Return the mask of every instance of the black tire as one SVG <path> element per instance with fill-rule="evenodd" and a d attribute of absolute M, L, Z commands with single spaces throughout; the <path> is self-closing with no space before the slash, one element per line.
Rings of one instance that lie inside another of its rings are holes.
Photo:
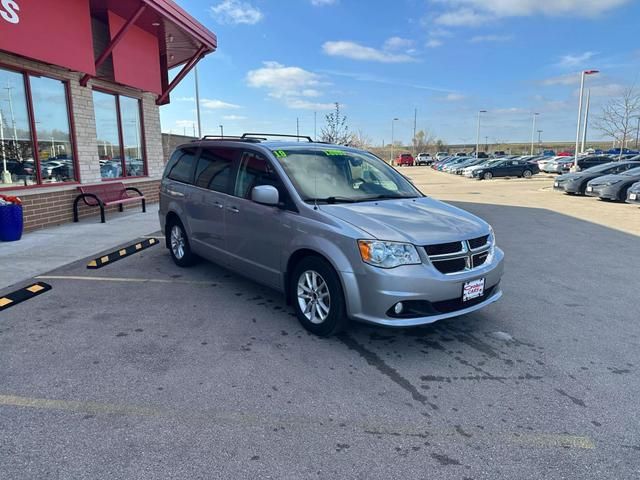
<path fill-rule="evenodd" d="M 197 259 L 196 255 L 191 251 L 189 240 L 183 225 L 180 220 L 176 218 L 173 218 L 168 221 L 166 234 L 167 236 L 168 246 L 172 259 L 179 267 L 189 267 L 196 263 Z M 180 245 L 180 239 L 182 239 L 182 244 Z"/>
<path fill-rule="evenodd" d="M 483 179 L 486 180 L 491 180 L 493 178 L 493 174 L 491 172 L 487 172 L 483 174 Z"/>
<path fill-rule="evenodd" d="M 530 170 L 524 170 L 523 173 L 523 177 L 527 179 L 528 179 L 532 178 L 533 174 L 534 173 Z"/>
<path fill-rule="evenodd" d="M 328 337 L 343 331 L 349 322 L 346 313 L 344 295 L 339 277 L 331 265 L 324 259 L 314 256 L 310 256 L 301 260 L 292 271 L 290 283 L 290 295 L 297 318 L 305 329 L 321 337 Z M 314 293 L 303 291 L 303 286 L 308 286 L 313 282 L 307 281 L 311 278 L 311 273 L 315 273 L 326 286 L 326 290 L 320 286 L 320 281 L 316 278 L 315 284 L 319 286 Z M 309 307 L 310 311 L 306 313 L 302 310 L 305 303 Z M 327 302 L 326 292 L 328 292 L 328 309 L 326 304 Z M 309 301 L 301 296 L 309 296 Z M 322 313 L 326 315 L 323 319 Z"/>

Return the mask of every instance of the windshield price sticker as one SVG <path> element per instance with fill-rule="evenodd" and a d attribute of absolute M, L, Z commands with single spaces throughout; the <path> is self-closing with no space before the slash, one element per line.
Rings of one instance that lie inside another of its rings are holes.
<path fill-rule="evenodd" d="M 340 150 L 335 150 L 335 149 L 333 150 L 325 150 L 324 153 L 329 156 L 341 156 L 345 154 L 346 153 Z"/>
<path fill-rule="evenodd" d="M 283 158 L 287 157 L 287 153 L 282 150 L 277 150 L 273 151 L 274 155 L 278 158 Z"/>

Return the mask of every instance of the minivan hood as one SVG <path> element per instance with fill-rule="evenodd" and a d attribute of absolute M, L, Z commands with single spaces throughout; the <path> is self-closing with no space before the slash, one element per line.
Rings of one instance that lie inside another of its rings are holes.
<path fill-rule="evenodd" d="M 487 223 L 466 211 L 430 198 L 423 198 L 375 201 L 351 204 L 320 205 L 319 209 L 364 231 L 372 237 L 381 240 L 407 242 L 421 246 L 471 239 L 488 234 L 491 230 Z"/>

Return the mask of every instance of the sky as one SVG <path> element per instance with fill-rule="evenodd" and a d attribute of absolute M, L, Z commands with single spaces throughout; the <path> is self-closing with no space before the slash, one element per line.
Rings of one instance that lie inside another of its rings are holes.
<path fill-rule="evenodd" d="M 640 5 L 638 0 L 277 0 L 178 0 L 178 4 L 218 36 L 218 50 L 204 58 L 198 66 L 203 134 L 218 134 L 222 125 L 226 136 L 246 132 L 295 133 L 297 121 L 302 134 L 314 136 L 314 117 L 318 138 L 335 101 L 340 103 L 351 131 L 361 132 L 375 144 L 390 143 L 393 129 L 394 139 L 410 144 L 417 108 L 417 130 L 425 130 L 448 143 L 475 143 L 478 113 L 482 109 L 481 143 L 526 142 L 531 140 L 533 112 L 539 113 L 536 127 L 543 141 L 569 141 L 575 138 L 581 70 L 598 69 L 601 73 L 587 77 L 586 87 L 591 89 L 591 117 L 596 117 L 603 104 L 640 80 L 640 44 L 635 42 Z M 160 108 L 163 132 L 193 134 L 196 119 L 194 78 L 192 73 L 171 93 L 171 104 Z M 604 136 L 593 128 L 589 130 L 589 139 L 598 140 Z"/>

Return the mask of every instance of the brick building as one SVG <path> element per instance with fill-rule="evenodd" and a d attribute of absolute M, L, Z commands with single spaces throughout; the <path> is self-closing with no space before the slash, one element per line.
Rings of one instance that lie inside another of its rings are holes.
<path fill-rule="evenodd" d="M 164 164 L 163 145 L 158 107 L 169 102 L 172 90 L 202 57 L 216 50 L 217 41 L 215 36 L 170 0 L 14 0 L 0 3 L 0 172 L 0 193 L 20 196 L 24 202 L 25 230 L 72 221 L 72 205 L 78 184 L 119 181 L 141 189 L 152 203 L 157 199 L 158 186 Z M 96 209 L 83 208 L 80 216 L 95 215 Z M 169 81 L 169 70 L 175 68 L 178 74 Z"/>

